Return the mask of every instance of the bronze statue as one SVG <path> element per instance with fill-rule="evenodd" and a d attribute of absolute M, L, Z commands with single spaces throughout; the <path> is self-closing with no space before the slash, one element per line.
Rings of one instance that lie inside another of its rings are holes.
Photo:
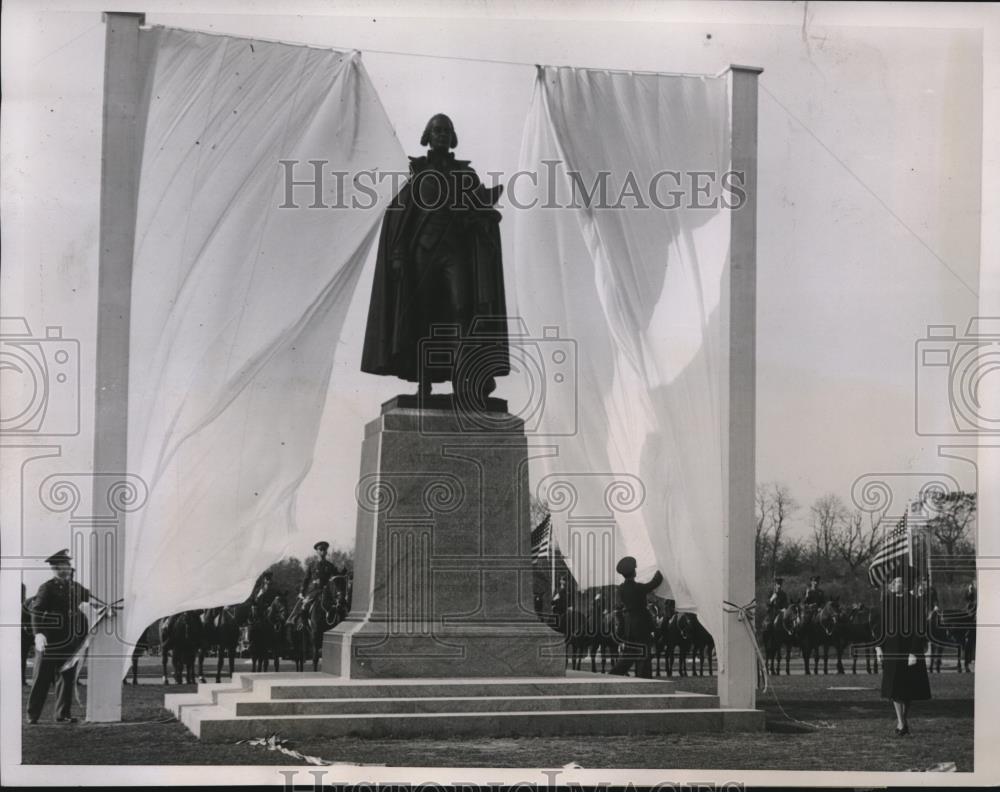
<path fill-rule="evenodd" d="M 426 156 L 410 157 L 410 177 L 387 207 L 382 224 L 362 358 L 361 370 L 373 374 L 394 376 L 419 384 L 419 396 L 430 396 L 432 383 L 451 381 L 459 404 L 481 406 L 495 387 L 495 378 L 509 373 L 509 348 L 499 229 L 500 213 L 494 208 L 503 187 L 485 188 L 467 161 L 456 159 L 451 151 L 458 143 L 452 120 L 440 113 L 429 120 L 420 143 L 429 146 Z"/>

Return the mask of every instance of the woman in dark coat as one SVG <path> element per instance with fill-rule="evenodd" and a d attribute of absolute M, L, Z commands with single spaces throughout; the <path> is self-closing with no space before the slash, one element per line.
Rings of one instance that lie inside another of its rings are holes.
<path fill-rule="evenodd" d="M 924 656 L 926 648 L 926 613 L 922 612 L 921 598 L 915 597 L 911 591 L 913 576 L 911 572 L 904 571 L 892 579 L 882 602 L 883 620 L 883 636 L 877 652 L 883 667 L 881 697 L 892 700 L 897 720 L 896 735 L 901 736 L 909 734 L 908 716 L 911 702 L 915 700 L 926 700 L 931 698 L 929 682 Z"/>

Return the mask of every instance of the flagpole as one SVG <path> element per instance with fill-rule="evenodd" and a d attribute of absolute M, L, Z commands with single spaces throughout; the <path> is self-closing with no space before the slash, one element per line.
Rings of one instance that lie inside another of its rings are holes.
<path fill-rule="evenodd" d="M 100 514 L 104 505 L 111 505 L 115 490 L 127 475 L 127 426 L 131 285 L 141 141 L 137 129 L 139 101 L 139 28 L 146 21 L 143 13 L 104 12 L 105 46 L 98 275 L 93 473 L 93 514 Z M 122 662 L 128 653 L 121 636 L 121 623 L 111 611 L 91 641 L 88 666 L 86 720 L 97 722 L 114 722 L 122 720 Z M 125 536 L 124 513 L 111 507 L 112 517 L 93 521 L 86 546 L 91 592 L 106 603 L 115 603 L 123 597 Z"/>

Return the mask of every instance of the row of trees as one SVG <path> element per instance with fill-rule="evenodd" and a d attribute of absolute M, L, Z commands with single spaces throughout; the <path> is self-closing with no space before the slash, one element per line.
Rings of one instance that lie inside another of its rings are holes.
<path fill-rule="evenodd" d="M 756 494 L 756 558 L 758 579 L 770 579 L 777 575 L 795 575 L 809 570 L 826 577 L 857 578 L 866 573 L 868 565 L 877 551 L 886 532 L 898 523 L 899 518 L 878 513 L 849 509 L 838 495 L 830 493 L 817 498 L 809 508 L 811 535 L 802 539 L 789 536 L 790 520 L 802 508 L 785 484 L 774 482 L 758 484 Z M 977 510 L 977 493 L 956 492 L 930 494 L 924 503 L 933 554 L 951 557 L 975 555 L 974 527 Z"/>

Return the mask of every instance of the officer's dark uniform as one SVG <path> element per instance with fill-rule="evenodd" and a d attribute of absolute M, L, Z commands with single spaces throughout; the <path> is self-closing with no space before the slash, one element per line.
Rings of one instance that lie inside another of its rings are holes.
<path fill-rule="evenodd" d="M 770 597 L 767 605 L 775 611 L 781 610 L 788 607 L 789 601 L 787 593 L 783 589 L 772 593 L 771 597 Z"/>
<path fill-rule="evenodd" d="M 616 662 L 610 673 L 624 676 L 635 662 L 637 676 L 648 678 L 652 677 L 650 642 L 655 625 L 647 606 L 647 595 L 661 584 L 664 578 L 658 570 L 649 582 L 640 583 L 635 580 L 636 560 L 631 557 L 625 557 L 618 564 L 617 571 L 627 579 L 619 586 L 618 595 L 624 610 L 624 637 L 625 646 L 620 660 Z"/>
<path fill-rule="evenodd" d="M 256 604 L 264 609 L 268 608 L 275 599 L 279 598 L 283 598 L 283 594 L 273 583 L 273 575 L 269 572 L 265 572 L 260 575 L 255 583 L 250 597 L 247 601 L 248 605 Z M 269 583 L 265 589 L 265 582 Z"/>
<path fill-rule="evenodd" d="M 78 606 L 90 599 L 89 590 L 74 581 L 55 577 L 42 584 L 32 603 L 31 610 L 32 631 L 36 635 L 41 634 L 46 637 L 46 646 L 40 657 L 36 651 L 32 683 L 28 703 L 28 717 L 30 722 L 36 722 L 44 706 L 50 685 L 56 681 L 56 703 L 55 716 L 57 721 L 69 721 L 76 674 L 75 668 L 60 672 L 60 668 L 76 651 L 87 632 L 87 621 Z M 70 562 L 68 550 L 63 550 L 46 560 L 53 566 Z"/>
<path fill-rule="evenodd" d="M 552 595 L 551 608 L 555 621 L 555 627 L 560 633 L 564 630 L 567 607 L 568 589 L 561 587 Z"/>
<path fill-rule="evenodd" d="M 327 586 L 333 577 L 345 575 L 344 571 L 328 560 L 315 558 L 307 561 L 306 573 L 301 588 L 302 595 L 307 596 L 312 589 L 318 591 Z M 343 581 L 338 581 L 338 590 L 343 590 Z"/>
<path fill-rule="evenodd" d="M 803 605 L 812 605 L 818 607 L 822 607 L 826 602 L 826 596 L 822 589 L 817 585 L 816 589 L 808 588 L 803 598 Z"/>

